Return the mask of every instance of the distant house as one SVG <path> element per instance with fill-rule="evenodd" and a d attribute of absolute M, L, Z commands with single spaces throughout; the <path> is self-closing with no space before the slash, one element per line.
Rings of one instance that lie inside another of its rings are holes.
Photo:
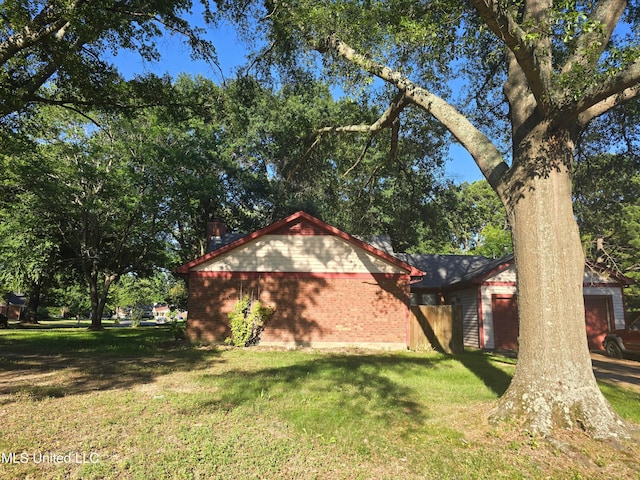
<path fill-rule="evenodd" d="M 164 304 L 155 304 L 152 309 L 152 317 L 156 322 L 161 323 L 171 320 L 181 320 L 187 318 L 187 311 L 183 311 L 171 306 Z"/>
<path fill-rule="evenodd" d="M 512 255 L 494 260 L 479 256 L 443 255 L 420 255 L 398 254 L 399 258 L 426 272 L 421 281 L 412 285 L 412 302 L 416 304 L 461 304 L 463 312 L 463 340 L 465 346 L 483 349 L 517 350 L 518 326 L 515 264 Z M 583 288 L 585 308 L 585 327 L 590 349 L 601 350 L 603 337 L 609 331 L 625 325 L 624 288 L 630 284 L 630 280 L 623 276 L 588 263 L 585 267 Z"/>
<path fill-rule="evenodd" d="M 156 321 L 161 320 L 165 320 L 170 317 L 169 316 L 169 312 L 170 310 L 168 305 L 162 304 L 158 304 L 153 306 L 152 313 L 153 317 Z"/>
<path fill-rule="evenodd" d="M 3 299 L 2 303 L 0 303 L 0 314 L 5 315 L 10 320 L 19 320 L 23 312 L 26 308 L 27 302 L 27 298 L 24 294 L 18 293 L 10 293 L 7 298 Z"/>
<path fill-rule="evenodd" d="M 361 346 L 405 350 L 409 344 L 408 333 L 410 282 L 422 278 L 423 272 L 407 263 L 304 212 L 297 213 L 249 235 L 229 234 L 220 221 L 209 224 L 209 249 L 206 254 L 178 268 L 177 272 L 188 278 L 189 290 L 187 336 L 194 341 L 222 342 L 230 335 L 228 314 L 243 295 L 249 295 L 276 309 L 261 337 L 260 344 L 269 345 L 326 347 Z"/>

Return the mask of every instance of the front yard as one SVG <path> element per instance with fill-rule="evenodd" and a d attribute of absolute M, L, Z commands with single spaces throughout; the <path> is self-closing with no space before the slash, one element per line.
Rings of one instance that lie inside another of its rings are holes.
<path fill-rule="evenodd" d="M 0 478 L 287 478 L 572 478 L 640 478 L 640 449 L 636 441 L 613 443 L 593 441 L 580 435 L 559 434 L 555 438 L 545 439 L 521 433 L 509 426 L 492 427 L 485 420 L 496 398 L 507 388 L 514 366 L 512 359 L 475 352 L 452 357 L 435 353 L 388 353 L 345 350 L 332 352 L 190 347 L 173 342 L 168 327 L 89 331 L 82 329 L 46 330 L 6 330 L 0 332 Z M 639 393 L 602 384 L 603 391 L 623 417 L 640 425 Z"/>

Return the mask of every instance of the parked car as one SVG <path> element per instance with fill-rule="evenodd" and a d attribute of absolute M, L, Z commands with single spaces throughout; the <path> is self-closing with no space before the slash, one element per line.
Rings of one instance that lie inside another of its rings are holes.
<path fill-rule="evenodd" d="M 608 356 L 616 358 L 623 358 L 623 356 L 630 354 L 640 355 L 640 317 L 638 317 L 629 325 L 624 329 L 618 329 L 611 332 L 606 335 L 603 344 L 605 350 Z"/>
<path fill-rule="evenodd" d="M 0 328 L 8 328 L 8 318 L 6 315 L 2 314 L 0 314 Z"/>

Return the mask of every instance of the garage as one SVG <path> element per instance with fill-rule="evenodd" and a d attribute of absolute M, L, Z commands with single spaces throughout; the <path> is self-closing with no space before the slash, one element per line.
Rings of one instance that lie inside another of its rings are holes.
<path fill-rule="evenodd" d="M 610 329 L 610 323 L 612 307 L 611 304 L 611 297 L 607 296 L 584 296 L 585 312 L 585 319 L 587 336 L 590 350 L 601 350 L 603 341 L 606 334 Z"/>
<path fill-rule="evenodd" d="M 494 328 L 495 348 L 499 350 L 512 350 L 514 351 L 518 349 L 518 323 L 517 296 L 510 294 L 494 294 L 492 297 L 493 323 Z"/>
<path fill-rule="evenodd" d="M 517 300 L 516 295 L 504 294 L 493 294 L 492 299 L 493 322 L 495 347 L 498 350 L 518 350 L 518 323 Z M 584 296 L 585 310 L 585 323 L 588 342 L 590 350 L 601 350 L 603 341 L 606 334 L 610 329 L 611 309 L 611 298 L 607 296 Z"/>

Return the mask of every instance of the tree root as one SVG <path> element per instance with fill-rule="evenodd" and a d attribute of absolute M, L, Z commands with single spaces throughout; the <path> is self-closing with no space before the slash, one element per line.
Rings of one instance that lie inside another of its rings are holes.
<path fill-rule="evenodd" d="M 548 435 L 558 428 L 569 430 L 576 429 L 584 432 L 595 439 L 613 439 L 630 438 L 630 430 L 625 421 L 621 419 L 597 388 L 585 387 L 577 389 L 563 388 L 540 388 L 533 384 L 525 387 L 512 384 L 489 415 L 489 421 L 494 424 L 502 422 L 517 422 L 525 429 L 535 434 Z"/>

